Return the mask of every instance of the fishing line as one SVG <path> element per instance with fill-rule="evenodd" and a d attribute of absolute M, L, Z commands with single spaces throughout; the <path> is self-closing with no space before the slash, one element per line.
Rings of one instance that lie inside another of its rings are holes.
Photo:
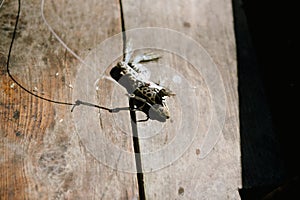
<path fill-rule="evenodd" d="M 6 67 L 8 75 L 15 84 L 16 84 L 22 89 L 31 95 L 35 96 L 35 97 L 43 100 L 46 101 L 57 104 L 73 106 L 74 107 L 70 110 L 73 111 L 75 107 L 80 105 L 84 105 L 97 108 L 106 110 L 113 113 L 113 109 L 111 109 L 94 104 L 78 100 L 75 103 L 67 102 L 53 100 L 49 98 L 46 98 L 37 94 L 33 93 L 33 92 L 26 88 L 13 77 L 10 71 L 9 66 L 12 49 L 14 41 L 16 36 L 17 28 L 20 16 L 21 6 L 21 0 L 18 0 L 18 9 L 17 13 L 16 20 L 12 37 L 12 41 L 11 41 L 7 58 L 7 63 Z M 85 65 L 87 65 L 84 61 L 69 48 L 58 36 L 53 30 L 46 20 L 43 13 L 44 0 L 41 0 L 41 7 L 42 17 L 45 23 L 48 27 L 51 32 L 62 45 L 74 56 L 81 62 Z"/>

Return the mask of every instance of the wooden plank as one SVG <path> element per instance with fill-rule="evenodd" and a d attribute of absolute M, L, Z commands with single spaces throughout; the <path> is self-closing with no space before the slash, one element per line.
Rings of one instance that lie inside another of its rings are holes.
<path fill-rule="evenodd" d="M 162 58 L 156 63 L 147 65 L 153 79 L 157 78 L 161 82 L 175 91 L 178 96 L 169 99 L 171 119 L 164 124 L 152 122 L 138 125 L 139 135 L 144 138 L 140 139 L 142 162 L 144 173 L 144 184 L 147 199 L 240 199 L 238 189 L 241 185 L 241 175 L 238 106 L 237 81 L 237 70 L 231 1 L 199 1 L 193 0 L 177 1 L 138 1 L 128 0 L 122 2 L 126 30 L 138 28 L 127 32 L 127 39 L 131 39 L 134 47 L 160 47 L 154 51 L 162 54 Z M 194 52 L 195 48 L 187 37 L 191 38 L 202 45 L 212 58 L 222 78 L 226 96 L 226 103 L 220 101 L 220 105 L 226 107 L 226 118 L 220 137 L 208 131 L 212 125 L 213 112 L 212 99 L 219 93 L 212 94 L 215 85 L 207 83 L 215 79 L 210 80 L 206 75 L 213 67 L 210 60 L 205 53 Z M 162 29 L 155 31 L 143 28 L 148 26 L 172 29 L 184 34 L 179 37 L 177 33 Z M 210 153 L 203 142 L 213 144 L 218 141 Z M 188 144 L 186 149 L 182 150 L 183 144 Z M 173 53 L 168 50 L 174 49 L 179 51 Z M 195 137 L 189 132 L 195 130 Z M 186 94 L 194 94 L 194 96 L 183 96 Z M 208 132 L 208 141 L 204 135 Z M 202 153 L 209 153 L 205 158 Z M 157 43 L 151 41 L 157 39 Z M 193 127 L 196 123 L 196 131 Z"/>
<path fill-rule="evenodd" d="M 7 76 L 5 68 L 7 55 L 14 27 L 18 1 L 5 1 L 1 7 L 0 20 L 1 27 L 0 34 L 1 77 L 0 82 L 0 89 L 1 93 L 0 102 L 0 199 L 132 199 L 137 198 L 138 190 L 136 174 L 116 170 L 116 166 L 110 166 L 98 160 L 90 146 L 86 146 L 85 141 L 81 140 L 83 135 L 78 133 L 77 120 L 81 110 L 89 112 L 93 114 L 99 111 L 89 107 L 84 108 L 78 107 L 71 113 L 71 107 L 63 105 L 56 105 L 36 98 L 25 92 L 19 87 Z M 78 74 L 83 64 L 79 59 L 86 63 L 86 56 L 104 40 L 121 31 L 120 5 L 118 1 L 103 0 L 79 1 L 46 1 L 44 7 L 45 17 L 50 27 L 41 19 L 40 0 L 32 0 L 30 1 L 22 1 L 20 20 L 10 62 L 11 72 L 16 79 L 25 87 L 41 96 L 58 101 L 73 102 L 74 94 L 77 90 L 78 82 L 77 78 L 86 74 Z M 118 129 L 112 129 L 113 125 L 103 121 L 103 129 L 98 130 L 97 135 L 104 134 L 112 144 L 119 148 L 129 152 L 133 151 L 131 138 L 124 134 Z M 53 29 L 62 40 L 78 57 L 74 57 L 51 33 L 49 28 Z M 104 151 L 102 155 L 108 160 L 115 159 L 109 151 Z M 130 153 L 131 157 L 123 163 L 130 165 L 134 162 L 134 154 Z M 99 98 L 99 103 L 105 103 L 106 99 L 105 95 Z M 105 84 L 108 89 L 112 83 L 105 83 L 99 82 L 99 87 Z M 93 129 L 96 125 L 92 124 L 85 130 L 88 134 L 89 129 Z M 112 163 L 118 164 L 118 160 L 111 160 Z M 83 112 L 82 118 L 90 116 L 84 116 Z M 112 130 L 108 132 L 104 130 Z"/>

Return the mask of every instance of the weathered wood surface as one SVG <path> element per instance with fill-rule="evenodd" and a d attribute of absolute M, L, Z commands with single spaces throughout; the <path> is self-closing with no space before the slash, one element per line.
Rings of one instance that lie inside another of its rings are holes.
<path fill-rule="evenodd" d="M 1 96 L 0 103 L 1 109 L 0 150 L 1 154 L 0 161 L 0 199 L 134 199 L 138 195 L 136 175 L 117 171 L 110 167 L 104 165 L 92 156 L 82 143 L 75 129 L 72 115 L 70 111 L 71 107 L 49 103 L 36 98 L 23 91 L 8 78 L 5 71 L 6 58 L 14 26 L 18 1 L 5 1 L 1 10 L 1 35 L 0 39 L 1 47 Z M 25 87 L 32 91 L 36 90 L 39 95 L 56 100 L 71 102 L 76 72 L 80 64 L 53 36 L 41 18 L 40 0 L 33 1 L 22 1 L 21 13 L 17 35 L 11 57 L 11 70 L 14 77 Z M 82 58 L 100 42 L 113 35 L 121 32 L 121 21 L 118 1 L 45 1 L 45 17 L 53 29 L 72 50 Z M 131 152 L 131 140 L 120 137 L 113 141 L 118 146 L 124 146 Z M 134 155 L 130 161 L 134 163 Z M 111 152 L 106 152 L 108 156 Z"/>
<path fill-rule="evenodd" d="M 218 142 L 208 156 L 203 159 L 199 159 L 202 152 L 200 147 L 203 140 L 203 134 L 208 128 L 207 118 L 199 115 L 200 123 L 196 136 L 191 144 L 181 157 L 169 166 L 151 173 L 145 173 L 145 187 L 147 199 L 239 199 L 238 187 L 241 187 L 241 168 L 240 164 L 238 104 L 237 81 L 236 54 L 231 1 L 198 1 L 194 0 L 182 1 L 167 1 L 167 0 L 156 2 L 150 1 L 137 2 L 133 0 L 123 1 L 124 14 L 124 18 L 126 30 L 150 26 L 173 29 L 185 34 L 201 44 L 207 51 L 217 65 L 224 82 L 227 99 L 226 119 L 222 134 L 219 138 Z M 177 132 L 172 129 L 177 123 L 170 125 L 170 129 L 166 128 L 162 130 L 161 136 L 141 141 L 141 152 L 149 152 L 162 149 L 170 143 L 176 136 Z M 203 77 L 190 69 L 188 63 L 175 56 L 167 58 L 162 58 L 161 63 L 172 67 L 176 70 L 180 70 L 190 82 L 194 83 L 206 81 Z M 207 99 L 208 94 L 204 84 L 199 84 L 201 87 L 196 89 L 207 94 L 204 96 L 184 97 L 188 99 L 185 105 L 179 105 L 176 109 L 171 109 L 171 113 L 175 114 L 174 122 L 180 113 L 175 110 L 180 106 L 181 112 L 185 112 L 186 105 L 192 104 L 192 98 L 196 98 L 200 110 L 204 116 L 212 114 L 206 110 L 210 105 Z M 163 157 L 152 160 L 147 160 L 147 155 L 145 155 L 141 163 L 145 165 L 154 162 L 162 162 L 169 159 Z M 187 119 L 192 122 L 192 118 L 182 119 L 183 124 Z M 189 135 L 187 131 L 180 134 Z M 182 41 L 172 41 L 180 43 Z"/>
<path fill-rule="evenodd" d="M 178 137 L 181 124 L 196 126 L 195 138 L 186 138 L 192 142 L 179 157 L 171 158 L 174 154 L 171 150 L 168 157 L 149 159 L 146 154 L 142 154 L 142 163 L 144 170 L 146 199 L 239 199 L 238 190 L 241 184 L 240 153 L 236 62 L 231 1 L 146 1 L 138 2 L 130 0 L 122 2 L 125 30 L 152 26 L 173 29 L 185 34 L 203 46 L 216 64 L 223 80 L 226 96 L 226 118 L 222 133 L 212 151 L 204 158 L 200 159 L 203 152 L 201 147 L 212 116 L 210 92 L 205 79 L 193 65 L 176 54 L 161 50 L 155 50 L 162 54 L 162 58 L 156 62 L 144 64 L 159 81 L 177 92 L 177 96 L 169 100 L 172 119 L 163 124 L 151 121 L 138 125 L 139 135 L 144 138 L 140 139 L 141 152 L 146 153 L 162 150 Z M 17 10 L 17 1 L 5 1 L 1 10 L 0 22 L 2 27 L 0 40 L 1 72 L 0 88 L 1 92 L 0 161 L 0 199 L 133 199 L 138 197 L 138 188 L 136 175 L 130 124 L 128 111 L 112 114 L 87 107 L 77 107 L 72 114 L 68 106 L 54 105 L 31 96 L 23 91 L 8 78 L 5 68 L 6 58 Z M 105 78 L 113 64 L 121 55 L 122 39 L 120 35 L 104 49 L 102 41 L 122 31 L 120 4 L 116 1 L 45 1 L 45 16 L 52 28 L 59 36 L 83 61 L 78 60 L 58 42 L 41 18 L 40 1 L 23 2 L 18 32 L 11 58 L 11 72 L 26 87 L 45 97 L 61 101 L 72 102 L 78 98 L 110 107 L 128 106 L 124 89 L 111 80 Z M 188 82 L 196 95 L 183 97 L 185 89 L 178 86 L 178 76 L 168 77 L 168 73 L 181 75 L 183 85 L 188 85 L 184 80 Z M 192 110 L 192 102 L 199 102 L 196 116 L 189 116 L 186 110 Z M 149 166 L 156 162 L 163 163 L 149 173 Z M 204 56 L 203 59 L 209 67 L 211 61 Z M 168 70 L 160 70 L 160 66 L 168 66 Z M 103 78 L 96 79 L 98 74 L 104 73 Z M 189 135 L 182 131 L 181 135 Z M 146 39 L 160 39 L 150 37 Z M 143 42 L 143 34 L 140 38 Z"/>

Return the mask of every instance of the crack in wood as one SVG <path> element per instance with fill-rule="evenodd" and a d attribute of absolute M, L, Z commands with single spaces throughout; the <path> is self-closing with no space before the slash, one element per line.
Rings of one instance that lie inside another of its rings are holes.
<path fill-rule="evenodd" d="M 146 198 L 145 194 L 144 181 L 144 176 L 142 168 L 142 163 L 141 159 L 140 150 L 139 140 L 137 126 L 136 114 L 135 111 L 131 110 L 130 113 L 131 122 L 132 134 L 133 143 L 135 155 L 135 160 L 137 173 L 137 177 L 139 194 L 139 199 L 141 200 L 145 200 Z M 125 22 L 123 13 L 122 0 L 119 0 L 120 8 L 121 23 L 122 29 L 123 49 L 123 54 L 125 57 L 126 47 L 126 43 L 127 41 L 125 29 Z M 133 105 L 129 105 L 131 109 L 132 107 L 133 109 Z"/>

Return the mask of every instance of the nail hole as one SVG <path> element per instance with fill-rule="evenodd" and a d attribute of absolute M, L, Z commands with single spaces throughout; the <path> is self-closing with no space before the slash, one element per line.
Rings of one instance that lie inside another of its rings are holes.
<path fill-rule="evenodd" d="M 178 190 L 178 194 L 182 196 L 183 196 L 184 192 L 184 188 L 182 187 L 181 186 Z"/>

